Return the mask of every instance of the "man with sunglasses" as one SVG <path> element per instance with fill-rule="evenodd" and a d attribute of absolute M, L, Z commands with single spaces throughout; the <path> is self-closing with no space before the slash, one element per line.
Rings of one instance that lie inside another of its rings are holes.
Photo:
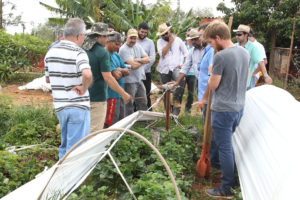
<path fill-rule="evenodd" d="M 160 56 L 159 63 L 156 70 L 160 73 L 162 85 L 171 81 L 176 81 L 179 75 L 180 71 L 182 67 L 181 61 L 181 57 L 184 57 L 184 64 L 188 53 L 188 51 L 184 43 L 180 38 L 170 32 L 171 26 L 169 26 L 165 22 L 159 26 L 157 35 L 162 37 L 157 41 L 157 49 Z M 181 87 L 177 87 L 173 95 L 173 106 L 171 106 L 172 114 L 178 116 L 180 112 L 183 93 L 184 92 L 185 80 L 182 80 L 179 85 Z M 166 108 L 166 100 L 164 97 L 164 105 Z"/>
<path fill-rule="evenodd" d="M 248 90 L 254 87 L 253 84 L 251 86 L 251 78 L 255 76 L 258 71 L 261 71 L 263 75 L 266 84 L 272 84 L 272 78 L 268 75 L 263 58 L 263 57 L 258 47 L 254 44 L 248 40 L 249 35 L 250 31 L 250 27 L 242 24 L 238 26 L 238 29 L 232 31 L 236 32 L 237 45 L 243 47 L 247 50 L 250 55 L 250 72 L 248 78 L 247 84 L 247 88 Z M 257 65 L 259 70 L 255 70 L 255 69 L 256 64 Z"/>
<path fill-rule="evenodd" d="M 150 108 L 151 106 L 150 92 L 151 90 L 151 68 L 155 61 L 156 54 L 155 50 L 155 46 L 153 41 L 147 37 L 149 29 L 149 27 L 147 23 L 143 22 L 139 24 L 138 29 L 138 33 L 137 44 L 139 44 L 144 50 L 149 57 L 150 58 L 150 62 L 149 63 L 144 65 L 144 69 L 146 78 L 143 82 L 146 90 L 147 98 L 147 107 Z"/>
<path fill-rule="evenodd" d="M 86 51 L 88 55 L 90 64 L 92 71 L 94 81 L 91 87 L 89 88 L 91 104 L 91 126 L 90 133 L 103 129 L 104 124 L 106 115 L 107 105 L 107 95 L 108 86 L 113 90 L 120 94 L 125 104 L 129 102 L 131 98 L 129 94 L 125 92 L 123 88 L 119 85 L 115 78 L 112 75 L 110 67 L 110 56 L 108 51 L 104 48 L 107 42 L 109 35 L 113 35 L 108 30 L 108 25 L 104 23 L 99 22 L 92 25 L 91 31 L 86 37 L 82 46 Z"/>

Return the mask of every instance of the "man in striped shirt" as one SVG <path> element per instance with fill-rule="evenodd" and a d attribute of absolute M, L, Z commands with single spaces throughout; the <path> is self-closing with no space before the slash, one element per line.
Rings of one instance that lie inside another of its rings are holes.
<path fill-rule="evenodd" d="M 88 135 L 90 126 L 90 99 L 88 89 L 92 82 L 92 74 L 89 63 L 88 57 L 84 50 L 80 48 L 84 40 L 85 34 L 85 24 L 80 18 L 69 19 L 64 29 L 64 40 L 52 47 L 47 53 L 45 57 L 45 68 L 46 82 L 51 84 L 55 110 L 56 110 L 60 125 L 61 131 L 61 144 L 59 148 L 59 159 L 61 159 L 68 150 L 82 138 Z"/>

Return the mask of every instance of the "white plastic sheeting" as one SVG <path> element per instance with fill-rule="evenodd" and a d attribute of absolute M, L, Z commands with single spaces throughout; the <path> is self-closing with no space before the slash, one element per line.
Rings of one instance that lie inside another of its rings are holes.
<path fill-rule="evenodd" d="M 299 174 L 300 158 L 299 154 L 300 152 L 300 103 L 290 94 L 286 91 L 270 85 L 257 87 L 248 91 L 246 95 L 246 102 L 243 116 L 239 126 L 233 136 L 233 144 L 242 193 L 244 200 L 281 200 L 300 199 L 298 192 L 299 188 L 300 172 Z"/>
<path fill-rule="evenodd" d="M 85 179 L 89 175 L 96 165 L 99 162 L 106 156 L 108 151 L 114 146 L 106 147 L 121 134 L 119 132 L 111 131 L 107 132 L 101 133 L 93 137 L 70 153 L 61 165 L 56 164 L 48 170 L 39 175 L 33 180 L 29 182 L 2 198 L 2 200 L 37 200 L 44 189 L 44 192 L 41 199 L 61 199 L 61 197 L 67 198 Z M 110 127 L 113 128 L 125 128 L 129 129 L 137 120 L 153 120 L 164 117 L 166 116 L 162 113 L 151 112 L 145 111 L 138 111 L 123 119 Z M 48 186 L 47 184 L 50 179 Z"/>
<path fill-rule="evenodd" d="M 30 90 L 28 89 L 38 90 L 40 89 L 44 91 L 45 92 L 47 92 L 51 91 L 51 85 L 48 83 L 46 83 L 46 79 L 44 75 L 43 77 L 37 78 L 30 82 L 25 85 L 18 87 L 19 90 Z"/>

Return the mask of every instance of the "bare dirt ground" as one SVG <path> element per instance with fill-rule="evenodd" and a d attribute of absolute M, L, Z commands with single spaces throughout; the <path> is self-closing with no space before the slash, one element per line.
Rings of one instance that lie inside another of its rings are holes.
<path fill-rule="evenodd" d="M 3 90 L 0 91 L 0 95 L 6 95 L 10 97 L 11 97 L 12 103 L 18 105 L 33 105 L 48 104 L 52 104 L 53 99 L 51 94 L 50 92 L 46 93 L 41 90 L 19 90 L 18 87 L 22 85 L 12 84 L 11 85 L 7 85 L 1 89 Z"/>

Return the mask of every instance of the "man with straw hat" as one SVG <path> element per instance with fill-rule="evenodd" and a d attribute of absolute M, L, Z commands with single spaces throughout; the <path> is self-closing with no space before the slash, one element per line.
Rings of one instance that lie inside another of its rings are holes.
<path fill-rule="evenodd" d="M 125 91 L 129 93 L 133 98 L 125 107 L 125 116 L 132 114 L 136 110 L 147 110 L 147 101 L 146 90 L 143 82 L 146 78 L 145 76 L 144 65 L 150 62 L 150 58 L 149 57 L 141 46 L 137 44 L 138 32 L 136 29 L 129 29 L 127 33 L 126 43 L 121 46 L 119 53 L 121 57 L 125 63 L 130 65 L 131 67 L 130 75 L 125 77 Z"/>
<path fill-rule="evenodd" d="M 160 73 L 161 79 L 162 84 L 165 84 L 171 81 L 176 81 L 179 75 L 180 69 L 182 68 L 181 63 L 181 57 L 184 57 L 184 64 L 188 53 L 188 51 L 184 43 L 180 38 L 170 32 L 171 26 L 169 26 L 165 23 L 159 25 L 159 26 L 157 35 L 162 37 L 157 41 L 157 49 L 160 56 L 159 63 L 156 70 Z M 180 112 L 182 98 L 184 90 L 185 82 L 186 81 L 182 80 L 179 85 L 176 89 L 173 95 L 173 106 L 171 106 L 172 114 L 178 116 Z M 164 99 L 164 106 L 166 106 L 166 99 Z"/>
<path fill-rule="evenodd" d="M 108 25 L 100 22 L 93 24 L 91 31 L 86 37 L 84 42 L 82 46 L 86 51 L 88 55 L 94 81 L 92 86 L 89 88 L 91 104 L 91 133 L 99 130 L 103 129 L 104 124 L 106 115 L 107 105 L 107 92 L 108 86 L 113 90 L 120 94 L 125 103 L 129 102 L 131 98 L 129 94 L 125 92 L 112 75 L 110 68 L 110 57 L 108 51 L 104 47 L 110 34 L 108 30 Z"/>
<path fill-rule="evenodd" d="M 186 75 L 186 80 L 188 87 L 188 99 L 186 103 L 185 110 L 186 112 L 190 113 L 191 111 L 191 107 L 193 102 L 194 96 L 194 92 L 197 78 L 198 74 L 197 65 L 200 61 L 201 60 L 204 53 L 203 46 L 203 42 L 200 36 L 201 36 L 199 31 L 197 30 L 199 29 L 191 29 L 189 33 L 189 36 L 185 39 L 191 41 L 193 47 L 189 52 L 188 57 L 187 55 L 187 60 L 180 71 L 179 77 L 178 77 L 176 82 L 173 82 L 176 86 L 180 84 L 180 83 L 184 78 Z"/>

